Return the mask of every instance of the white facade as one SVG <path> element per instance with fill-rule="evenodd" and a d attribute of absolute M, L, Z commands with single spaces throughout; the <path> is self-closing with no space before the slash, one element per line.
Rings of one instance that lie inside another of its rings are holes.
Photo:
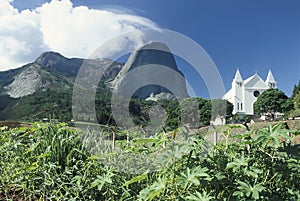
<path fill-rule="evenodd" d="M 254 113 L 253 105 L 256 100 L 257 100 L 257 96 L 266 90 L 270 88 L 277 88 L 277 84 L 271 71 L 269 69 L 268 75 L 266 80 L 264 81 L 259 75 L 255 74 L 244 81 L 239 71 L 238 69 L 237 71 L 234 78 L 232 82 L 232 87 L 223 97 L 223 99 L 225 99 L 232 103 L 234 107 L 233 112 L 233 114 L 242 114 L 253 115 Z"/>

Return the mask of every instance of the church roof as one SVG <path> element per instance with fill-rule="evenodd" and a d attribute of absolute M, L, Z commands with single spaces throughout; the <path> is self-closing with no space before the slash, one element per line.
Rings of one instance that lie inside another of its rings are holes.
<path fill-rule="evenodd" d="M 258 76 L 259 77 L 257 74 L 254 74 L 254 75 L 250 77 L 245 80 L 245 84 L 249 83 L 250 81 L 254 79 L 254 77 Z"/>
<path fill-rule="evenodd" d="M 264 82 L 271 83 L 275 83 L 276 82 L 272 73 L 271 70 L 269 70 L 266 81 Z"/>
<path fill-rule="evenodd" d="M 227 100 L 228 100 L 232 98 L 232 89 L 231 89 L 221 98 Z"/>
<path fill-rule="evenodd" d="M 234 79 L 236 81 L 243 81 L 242 77 L 239 70 L 237 69 Z"/>
<path fill-rule="evenodd" d="M 258 86 L 259 85 L 262 87 L 266 87 L 266 85 L 264 81 L 258 74 L 254 74 L 254 75 L 248 78 L 244 81 L 244 86 L 251 87 L 255 86 L 254 85 Z"/>

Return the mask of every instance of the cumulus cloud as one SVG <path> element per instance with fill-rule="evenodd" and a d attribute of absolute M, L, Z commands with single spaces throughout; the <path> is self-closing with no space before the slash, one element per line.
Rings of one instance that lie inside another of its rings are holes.
<path fill-rule="evenodd" d="M 98 47 L 105 42 L 120 34 L 136 30 L 142 28 L 154 28 L 158 26 L 155 23 L 145 18 L 131 14 L 127 14 L 123 12 L 118 12 L 108 9 L 91 9 L 85 6 L 74 7 L 70 0 L 53 0 L 38 7 L 32 10 L 27 10 L 19 11 L 13 7 L 10 0 L 0 0 L 0 70 L 5 70 L 18 67 L 35 59 L 41 52 L 51 50 L 59 52 L 64 55 L 70 57 L 87 57 Z M 142 33 L 131 39 L 135 43 L 140 43 L 142 38 Z M 122 47 L 122 40 L 114 47 L 110 47 L 110 51 Z"/>

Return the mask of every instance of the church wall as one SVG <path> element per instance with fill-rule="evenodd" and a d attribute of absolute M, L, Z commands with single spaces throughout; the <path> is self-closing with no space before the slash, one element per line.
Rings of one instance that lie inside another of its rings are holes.
<path fill-rule="evenodd" d="M 254 109 L 253 107 L 254 103 L 257 99 L 257 97 L 255 97 L 254 93 L 260 92 L 258 93 L 260 94 L 264 92 L 264 91 L 268 89 L 268 87 L 264 86 L 265 87 L 249 88 L 245 88 L 245 114 L 248 114 L 253 115 L 254 113 Z"/>
<path fill-rule="evenodd" d="M 243 106 L 244 98 L 243 90 L 244 86 L 243 88 L 243 83 L 240 82 L 240 83 L 233 82 L 232 84 L 233 90 L 233 99 L 232 103 L 234 106 L 234 111 L 233 111 L 234 113 L 241 112 L 242 112 L 241 107 L 242 104 Z"/>
<path fill-rule="evenodd" d="M 253 94 L 255 90 L 256 89 L 246 89 L 245 92 L 245 112 L 246 114 L 250 114 L 250 115 L 254 114 L 253 108 L 253 104 L 256 100 L 258 98 L 255 98 Z"/>

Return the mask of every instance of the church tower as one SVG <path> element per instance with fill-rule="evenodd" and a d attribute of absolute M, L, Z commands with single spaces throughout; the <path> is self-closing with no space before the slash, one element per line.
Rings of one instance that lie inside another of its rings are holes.
<path fill-rule="evenodd" d="M 277 88 L 277 82 L 276 82 L 272 73 L 270 69 L 269 71 L 265 82 L 267 84 L 269 88 Z"/>
<path fill-rule="evenodd" d="M 244 110 L 244 106 L 243 101 L 244 103 L 244 97 L 243 93 L 244 89 L 244 81 L 241 75 L 239 70 L 237 69 L 235 76 L 232 82 L 233 96 L 232 102 L 234 106 L 234 110 L 233 113 L 242 113 Z"/>

